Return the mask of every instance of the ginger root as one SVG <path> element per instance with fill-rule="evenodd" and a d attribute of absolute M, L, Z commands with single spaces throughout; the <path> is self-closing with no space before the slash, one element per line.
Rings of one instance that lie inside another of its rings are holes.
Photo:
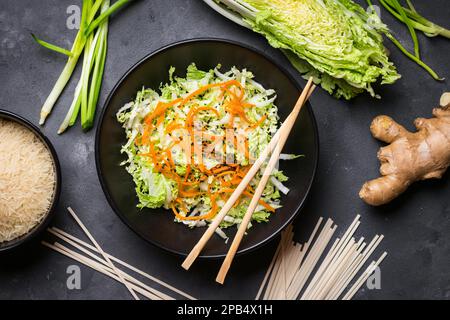
<path fill-rule="evenodd" d="M 381 164 L 380 171 L 382 177 L 366 182 L 360 191 L 359 196 L 367 203 L 374 206 L 386 204 L 401 194 L 415 181 L 437 178 L 441 178 L 450 164 L 450 108 L 449 93 L 445 93 L 441 99 L 441 108 L 433 109 L 434 118 L 427 119 L 419 118 L 415 120 L 415 125 L 418 131 L 413 134 L 389 117 L 384 115 L 376 117 L 373 121 L 370 129 L 374 137 L 389 144 L 379 150 L 378 155 Z"/>

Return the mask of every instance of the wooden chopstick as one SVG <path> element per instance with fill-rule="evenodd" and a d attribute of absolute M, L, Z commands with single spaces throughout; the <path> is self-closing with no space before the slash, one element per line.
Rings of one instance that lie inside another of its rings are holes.
<path fill-rule="evenodd" d="M 103 257 L 106 262 L 107 262 L 109 266 L 114 272 L 120 280 L 123 283 L 135 300 L 140 300 L 139 298 L 134 291 L 125 280 L 122 275 L 115 266 L 91 234 L 72 209 L 72 208 L 68 207 L 67 209 L 71 215 L 92 243 Z"/>
<path fill-rule="evenodd" d="M 71 250 L 57 243 L 56 244 L 52 244 L 42 241 L 41 243 L 45 246 L 65 256 L 81 263 L 109 277 L 121 283 L 123 283 L 122 281 L 113 270 L 95 261 L 94 260 L 78 254 Z M 133 283 L 127 283 L 132 289 L 146 297 L 152 300 L 161 300 L 161 298 L 148 291 L 144 288 Z"/>
<path fill-rule="evenodd" d="M 105 253 L 111 260 L 144 277 L 184 297 L 190 300 L 197 300 L 196 298 L 188 294 L 149 274 L 119 259 L 112 255 L 105 252 Z M 58 238 L 64 241 L 78 249 L 83 252 L 86 252 L 79 247 L 76 245 L 78 244 L 92 251 L 101 254 L 95 247 L 60 229 L 55 227 L 46 230 Z"/>
<path fill-rule="evenodd" d="M 217 282 L 223 284 L 226 276 L 236 253 L 246 231 L 249 223 L 262 195 L 270 177 L 278 161 L 282 150 L 292 129 L 300 111 L 305 102 L 315 89 L 315 86 L 307 86 L 299 98 L 289 118 L 285 121 L 286 125 L 280 128 L 281 132 L 279 140 L 271 156 L 268 164 L 265 169 L 257 188 L 254 193 L 254 194 L 237 232 L 234 239 L 224 260 L 216 279 Z"/>
<path fill-rule="evenodd" d="M 258 158 L 255 162 L 222 208 L 213 220 L 203 235 L 198 242 L 193 248 L 182 264 L 183 269 L 188 270 L 199 255 L 206 244 L 209 240 L 228 212 L 237 200 L 263 164 L 268 156 L 273 151 L 277 144 L 285 127 L 291 122 L 289 120 L 294 111 L 288 116 L 288 117 L 266 147 L 265 147 Z M 312 78 L 310 78 L 303 91 L 298 102 L 303 98 L 303 104 L 306 99 L 313 85 Z"/>
<path fill-rule="evenodd" d="M 84 254 L 86 258 L 95 260 L 109 269 L 108 263 L 95 254 L 85 248 L 81 245 L 51 229 L 47 229 L 48 233 L 49 232 L 58 238 L 66 242 L 70 245 L 77 249 Z M 145 288 L 148 291 L 164 300 L 173 300 L 175 299 L 150 287 L 140 282 L 140 286 Z M 127 278 L 132 278 L 134 282 L 135 279 L 130 276 L 126 273 L 119 269 L 118 270 L 123 275 L 124 279 L 128 281 Z M 61 246 L 62 245 L 55 241 L 54 245 L 62 249 L 67 251 L 67 247 L 65 248 Z M 73 253 L 74 251 L 68 252 Z M 79 256 L 82 257 L 82 255 Z"/>

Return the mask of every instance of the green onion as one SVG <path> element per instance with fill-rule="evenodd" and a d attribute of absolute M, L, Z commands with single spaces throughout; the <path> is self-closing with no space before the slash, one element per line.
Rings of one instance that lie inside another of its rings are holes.
<path fill-rule="evenodd" d="M 85 49 L 88 53 L 86 64 L 84 66 L 83 71 L 81 77 L 82 84 L 81 93 L 81 122 L 86 121 L 87 114 L 88 92 L 88 87 L 91 70 L 94 60 L 95 50 L 99 35 L 98 32 L 95 36 L 91 35 L 89 36 L 87 44 Z"/>
<path fill-rule="evenodd" d="M 74 125 L 79 114 L 82 103 L 82 92 L 87 90 L 87 86 L 85 85 L 86 79 L 86 73 L 89 77 L 90 64 L 93 54 L 90 49 L 92 41 L 92 37 L 88 37 L 84 52 L 83 64 L 81 76 L 76 88 L 73 101 L 65 118 L 60 126 L 58 130 L 58 134 L 62 133 L 70 126 Z M 92 3 L 92 0 L 89 0 L 84 3 L 86 9 L 91 9 L 89 13 L 87 18 L 86 23 L 91 23 L 93 19 L 99 8 L 103 0 L 98 0 L 94 3 Z M 83 25 L 86 27 L 87 25 Z"/>
<path fill-rule="evenodd" d="M 389 7 L 388 3 L 399 13 L 407 27 L 411 35 L 412 40 L 413 40 L 415 56 L 420 59 L 420 55 L 419 44 L 417 36 L 414 28 L 410 19 L 408 18 L 404 9 L 397 0 L 380 0 L 380 1 L 384 7 Z"/>
<path fill-rule="evenodd" d="M 81 124 L 84 131 L 92 128 L 94 121 L 96 107 L 98 100 L 101 87 L 107 52 L 108 20 L 109 16 L 131 0 L 118 0 L 110 7 L 110 0 L 83 0 L 80 28 L 70 51 L 44 41 L 32 35 L 36 42 L 49 49 L 69 56 L 67 63 L 44 104 L 41 111 L 40 124 L 44 124 L 46 119 L 51 112 L 55 104 L 68 82 L 74 70 L 80 56 L 84 52 L 83 65 L 80 79 L 76 87 L 73 100 L 66 116 L 58 130 L 58 134 L 62 133 L 70 126 L 74 125 L 79 114 L 81 114 Z"/>
<path fill-rule="evenodd" d="M 36 42 L 42 46 L 48 49 L 52 50 L 56 52 L 61 53 L 70 57 L 72 56 L 72 52 L 66 49 L 62 48 L 58 46 L 47 42 L 38 38 L 32 33 L 31 34 L 31 35 Z"/>
<path fill-rule="evenodd" d="M 60 134 L 64 132 L 68 127 L 73 125 L 75 122 L 78 115 L 81 104 L 81 82 L 82 84 L 81 78 L 76 87 L 74 95 L 74 99 L 65 118 L 59 128 L 57 133 Z"/>
<path fill-rule="evenodd" d="M 104 12 L 91 23 L 89 27 L 85 32 L 86 36 L 90 35 L 99 25 L 113 13 L 119 9 L 124 5 L 130 2 L 132 0 L 119 0 L 113 4 L 109 9 Z"/>
<path fill-rule="evenodd" d="M 401 44 L 392 34 L 388 33 L 386 33 L 386 35 L 405 55 L 424 69 L 436 80 L 441 81 L 445 79 L 440 77 L 439 77 L 433 69 L 432 69 L 426 64 L 421 60 L 406 50 Z"/>
<path fill-rule="evenodd" d="M 409 0 L 407 2 L 409 8 L 402 8 L 408 19 L 412 27 L 417 30 L 422 31 L 427 37 L 442 36 L 450 39 L 450 30 L 433 23 L 419 14 L 413 6 Z M 406 23 L 405 19 L 392 3 L 393 0 L 384 0 L 384 4 L 380 1 L 383 5 L 395 18 L 404 23 Z"/>
<path fill-rule="evenodd" d="M 419 51 L 417 38 L 414 31 L 410 32 L 413 38 L 415 50 L 415 55 L 411 54 L 408 50 L 404 48 L 402 44 L 392 35 L 388 29 L 384 33 L 388 39 L 390 39 L 393 44 L 398 47 L 400 51 L 413 61 L 424 69 L 436 80 L 441 81 L 445 79 L 440 77 L 439 77 L 436 72 L 420 59 L 419 55 Z M 409 22 L 411 28 L 421 30 L 417 28 L 417 23 L 416 23 L 408 18 L 405 19 L 402 14 L 397 12 L 394 8 L 397 8 L 396 3 L 402 8 L 399 10 L 406 14 L 410 17 L 415 14 L 415 10 L 411 3 L 409 2 L 410 9 L 405 8 L 400 5 L 397 0 L 380 0 L 384 7 L 390 12 L 398 19 L 408 25 Z M 370 8 L 373 6 L 371 0 L 366 0 Z M 387 5 L 390 4 L 391 6 Z"/>
<path fill-rule="evenodd" d="M 90 11 L 88 17 L 89 24 L 94 20 L 95 16 L 100 8 L 102 4 L 102 0 L 96 0 L 91 6 Z"/>
<path fill-rule="evenodd" d="M 87 130 L 92 127 L 95 113 L 95 107 L 97 102 L 102 80 L 104 65 L 106 58 L 106 51 L 104 50 L 107 39 L 107 29 L 108 21 L 104 20 L 102 24 L 97 30 L 94 39 L 90 45 L 91 53 L 88 69 L 83 80 L 83 84 L 81 110 L 81 124 L 83 129 Z M 109 0 L 105 0 L 102 9 L 102 13 L 109 9 Z M 88 81 L 90 77 L 91 82 Z M 91 35 L 88 37 L 92 37 L 92 33 Z"/>
<path fill-rule="evenodd" d="M 411 11 L 413 11 L 414 13 L 418 13 L 417 12 L 415 8 L 412 4 L 410 0 L 406 0 L 406 2 Z"/>
<path fill-rule="evenodd" d="M 73 72 L 78 61 L 80 55 L 84 47 L 85 42 L 79 39 L 81 38 L 77 36 L 72 49 L 72 56 L 70 56 L 62 72 L 54 86 L 50 94 L 46 100 L 41 110 L 41 112 L 39 124 L 44 124 L 47 117 L 53 109 L 54 105 L 65 87 L 71 76 Z"/>
<path fill-rule="evenodd" d="M 105 64 L 107 51 L 107 45 L 108 23 L 105 21 L 101 27 L 102 28 L 100 37 L 98 45 L 99 45 L 98 53 L 95 61 L 95 65 L 91 81 L 89 92 L 88 107 L 87 111 L 88 117 L 87 116 L 88 121 L 82 124 L 83 129 L 86 130 L 90 129 L 93 125 L 95 114 L 96 107 L 98 100 L 101 87 Z"/>

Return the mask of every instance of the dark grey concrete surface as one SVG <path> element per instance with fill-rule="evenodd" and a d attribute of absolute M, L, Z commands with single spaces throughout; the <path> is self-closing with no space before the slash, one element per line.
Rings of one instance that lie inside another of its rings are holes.
<path fill-rule="evenodd" d="M 356 214 L 362 214 L 362 224 L 357 234 L 370 237 L 379 232 L 387 236 L 381 247 L 390 253 L 382 266 L 382 290 L 363 290 L 356 295 L 357 299 L 450 299 L 450 178 L 448 172 L 442 180 L 419 183 L 390 205 L 380 208 L 371 208 L 358 199 L 358 192 L 363 182 L 378 175 L 377 151 L 381 144 L 373 139 L 369 132 L 370 121 L 378 114 L 388 114 L 412 130 L 412 121 L 419 116 L 429 116 L 443 91 L 449 90 L 448 81 L 436 82 L 423 70 L 403 56 L 391 43 L 385 42 L 403 78 L 395 84 L 378 90 L 383 99 L 376 100 L 364 95 L 350 102 L 336 100 L 321 90 L 317 90 L 312 99 L 320 133 L 320 161 L 318 174 L 308 202 L 296 222 L 297 238 L 305 239 L 319 216 L 333 217 L 342 233 Z M 71 101 L 80 69 L 76 73 L 42 130 L 54 144 L 60 158 L 63 174 L 63 185 L 58 214 L 53 224 L 82 236 L 80 231 L 64 210 L 69 205 L 75 209 L 105 250 L 201 299 L 252 299 L 256 293 L 275 247 L 274 243 L 236 260 L 224 287 L 213 282 L 220 265 L 220 261 L 204 261 L 195 264 L 189 274 L 180 268 L 181 259 L 144 242 L 125 226 L 113 212 L 103 194 L 97 177 L 94 160 L 94 131 L 84 133 L 77 127 L 58 137 L 56 131 Z M 65 58 L 36 45 L 29 35 L 30 31 L 68 48 L 76 32 L 66 28 L 66 8 L 81 1 L 69 0 L 34 1 L 30 0 L 2 0 L 0 4 L 0 107 L 17 113 L 37 124 L 40 108 L 64 65 Z M 101 105 L 120 76 L 135 62 L 153 50 L 176 41 L 196 37 L 216 37 L 237 40 L 263 50 L 296 74 L 281 54 L 269 46 L 263 38 L 224 19 L 199 0 L 154 0 L 139 1 L 112 19 L 110 26 L 109 50 L 101 96 Z M 82 290 L 66 289 L 66 268 L 75 262 L 35 244 L 9 255 L 0 257 L 0 299 L 130 299 L 130 295 L 123 286 L 89 269 L 82 267 Z M 423 59 L 444 77 L 450 78 L 450 41 L 442 38 L 429 39 L 419 33 Z M 446 0 L 435 0 L 432 5 L 426 1 L 415 1 L 419 10 L 434 21 L 448 27 L 450 8 Z M 413 47 L 406 29 L 383 10 L 383 18 L 407 47 Z"/>

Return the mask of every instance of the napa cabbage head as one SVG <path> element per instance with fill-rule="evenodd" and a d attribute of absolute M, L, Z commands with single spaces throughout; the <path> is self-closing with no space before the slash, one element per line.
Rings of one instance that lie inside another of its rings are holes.
<path fill-rule="evenodd" d="M 253 11 L 253 15 L 247 15 L 245 20 L 255 31 L 264 35 L 272 46 L 283 50 L 291 62 L 306 78 L 313 77 L 315 84 L 320 83 L 324 89 L 338 97 L 351 98 L 362 92 L 366 91 L 375 96 L 372 85 L 377 82 L 384 84 L 389 84 L 394 82 L 400 77 L 395 68 L 388 58 L 383 45 L 381 32 L 387 29 L 375 13 L 368 13 L 361 7 L 350 0 L 239 0 L 248 4 Z"/>

